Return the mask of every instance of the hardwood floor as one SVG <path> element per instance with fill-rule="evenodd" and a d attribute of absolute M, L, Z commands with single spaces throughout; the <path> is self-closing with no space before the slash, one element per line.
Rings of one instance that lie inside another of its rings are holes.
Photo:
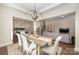
<path fill-rule="evenodd" d="M 13 44 L 8 46 L 1 47 L 0 50 L 0 55 L 21 55 L 21 53 L 18 49 L 18 44 L 16 43 Z M 74 46 L 70 44 L 62 43 L 60 43 L 59 46 L 62 47 L 63 51 L 63 55 L 79 55 L 79 52 L 74 51 Z"/>
<path fill-rule="evenodd" d="M 9 55 L 7 54 L 12 55 L 21 55 L 21 53 L 22 52 L 18 51 L 18 39 L 15 35 L 14 37 L 15 37 L 13 41 L 13 44 L 8 46 L 0 47 L 0 55 Z M 59 43 L 59 46 L 62 47 L 63 53 L 63 55 L 79 55 L 79 52 L 74 51 L 74 45 L 70 44 L 62 43 L 63 42 Z"/>
<path fill-rule="evenodd" d="M 74 45 L 65 43 L 59 43 L 59 46 L 62 47 L 63 50 L 63 54 L 66 55 L 79 55 L 79 52 L 74 51 Z"/>
<path fill-rule="evenodd" d="M 5 47 L 0 47 L 0 55 L 8 55 L 8 53 L 7 46 L 3 46 Z"/>

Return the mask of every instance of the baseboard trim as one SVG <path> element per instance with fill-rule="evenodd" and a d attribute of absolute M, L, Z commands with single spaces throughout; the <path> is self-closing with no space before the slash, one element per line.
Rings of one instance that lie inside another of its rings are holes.
<path fill-rule="evenodd" d="M 76 48 L 74 50 L 79 52 L 79 48 L 74 47 Z"/>
<path fill-rule="evenodd" d="M 8 43 L 0 44 L 0 47 L 6 46 L 14 43 L 12 42 L 6 42 Z"/>

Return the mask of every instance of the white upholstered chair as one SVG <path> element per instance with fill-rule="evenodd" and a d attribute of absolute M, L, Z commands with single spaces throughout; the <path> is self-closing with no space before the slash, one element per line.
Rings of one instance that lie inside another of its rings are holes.
<path fill-rule="evenodd" d="M 29 48 L 29 53 L 32 55 L 36 55 L 36 45 L 33 40 L 29 39 L 30 43 Z"/>
<path fill-rule="evenodd" d="M 16 33 L 16 34 L 18 38 L 19 49 L 20 49 L 22 53 L 22 42 L 20 34 Z"/>
<path fill-rule="evenodd" d="M 26 36 L 25 36 L 21 34 L 22 44 L 23 50 L 23 54 L 27 54 L 28 56 L 29 51 L 29 47 L 28 42 Z"/>
<path fill-rule="evenodd" d="M 42 48 L 42 51 L 50 55 L 57 55 L 61 54 L 61 52 L 62 48 L 60 47 L 58 47 L 59 41 L 63 38 L 60 36 L 58 36 L 55 41 L 55 44 L 52 46 L 47 46 Z"/>
<path fill-rule="evenodd" d="M 22 40 L 23 44 L 23 54 L 25 54 L 30 55 L 28 54 L 32 55 L 36 55 L 36 43 L 35 45 L 34 41 L 31 40 L 32 39 L 27 39 L 27 37 L 23 35 L 21 35 Z M 27 40 L 30 40 L 30 45 L 29 42 L 29 41 Z"/>

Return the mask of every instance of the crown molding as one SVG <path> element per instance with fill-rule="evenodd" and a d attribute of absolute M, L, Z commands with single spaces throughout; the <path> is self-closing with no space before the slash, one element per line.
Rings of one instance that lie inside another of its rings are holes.
<path fill-rule="evenodd" d="M 1 4 L 3 5 L 11 7 L 21 11 L 27 13 L 29 15 L 31 15 L 31 13 L 25 9 L 24 9 L 20 7 L 10 3 L 9 4 L 7 3 L 3 3 L 5 4 Z"/>
<path fill-rule="evenodd" d="M 27 11 L 27 10 L 15 5 L 10 3 L 8 4 L 7 2 L 6 4 L 2 4 L 8 6 L 9 6 L 13 8 L 17 9 L 26 13 L 29 15 L 31 15 L 31 12 Z M 41 13 L 42 13 L 52 8 L 57 6 L 58 5 L 63 4 L 61 3 L 55 3 L 39 11 Z"/>
<path fill-rule="evenodd" d="M 63 3 L 55 3 L 39 11 L 41 13 L 46 11 L 59 5 Z"/>

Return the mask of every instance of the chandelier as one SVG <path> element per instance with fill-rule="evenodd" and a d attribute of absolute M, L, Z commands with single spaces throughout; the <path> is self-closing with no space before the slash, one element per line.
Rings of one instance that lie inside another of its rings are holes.
<path fill-rule="evenodd" d="M 36 3 L 34 6 L 35 8 L 32 15 L 32 19 L 36 21 L 37 18 L 38 20 L 38 13 L 36 9 Z"/>

